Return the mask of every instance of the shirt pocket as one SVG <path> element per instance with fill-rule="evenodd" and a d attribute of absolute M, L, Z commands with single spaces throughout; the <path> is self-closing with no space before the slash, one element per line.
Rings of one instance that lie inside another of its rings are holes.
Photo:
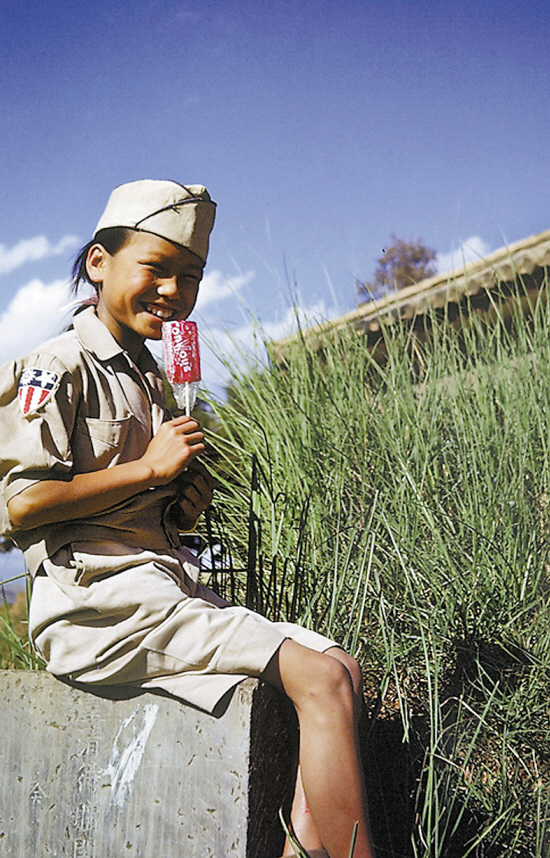
<path fill-rule="evenodd" d="M 136 422 L 132 414 L 125 417 L 111 420 L 83 417 L 78 419 L 73 437 L 73 452 L 74 472 L 79 473 L 102 469 L 117 463 L 125 448 L 132 424 Z"/>

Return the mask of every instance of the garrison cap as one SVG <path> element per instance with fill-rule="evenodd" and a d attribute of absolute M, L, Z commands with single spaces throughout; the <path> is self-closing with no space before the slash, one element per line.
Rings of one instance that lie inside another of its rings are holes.
<path fill-rule="evenodd" d="M 181 245 L 196 254 L 205 264 L 208 252 L 209 236 L 214 224 L 216 204 L 202 185 L 182 185 L 172 181 L 152 180 L 140 180 L 121 185 L 115 188 L 110 196 L 106 207 L 95 229 L 94 236 L 102 229 L 114 227 L 124 227 L 152 233 Z"/>

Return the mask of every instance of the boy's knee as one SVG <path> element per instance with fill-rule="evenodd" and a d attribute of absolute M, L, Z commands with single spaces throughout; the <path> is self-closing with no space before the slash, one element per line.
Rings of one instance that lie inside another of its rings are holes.
<path fill-rule="evenodd" d="M 320 713 L 334 706 L 338 709 L 353 710 L 356 697 L 354 685 L 355 681 L 360 682 L 360 673 L 357 663 L 342 650 L 338 649 L 338 658 L 332 655 L 336 650 L 321 653 L 302 646 L 291 640 L 286 640 L 264 673 L 263 678 L 275 685 L 281 687 L 299 710 L 310 709 L 316 710 Z"/>
<path fill-rule="evenodd" d="M 344 650 L 339 647 L 335 647 L 328 650 L 327 654 L 339 661 L 344 665 L 348 672 L 351 679 L 353 690 L 356 696 L 362 695 L 363 681 L 362 672 L 359 664 L 356 659 L 351 656 Z"/>
<path fill-rule="evenodd" d="M 340 700 L 345 704 L 352 699 L 354 691 L 353 686 L 353 681 L 349 670 L 346 664 L 339 660 L 324 654 L 316 672 L 311 676 L 311 685 L 312 691 L 325 701 L 333 701 Z"/>

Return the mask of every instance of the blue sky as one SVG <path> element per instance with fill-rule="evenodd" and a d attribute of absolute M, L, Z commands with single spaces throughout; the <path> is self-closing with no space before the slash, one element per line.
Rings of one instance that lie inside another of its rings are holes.
<path fill-rule="evenodd" d="M 59 325 L 71 255 L 89 238 L 113 186 L 137 178 L 168 178 L 205 184 L 219 205 L 206 281 L 196 315 L 203 335 L 206 382 L 217 390 L 225 379 L 209 355 L 207 340 L 223 351 L 230 349 L 228 334 L 249 343 L 251 312 L 274 337 L 288 331 L 291 301 L 297 297 L 310 317 L 327 318 L 355 307 L 355 279 L 368 278 L 391 234 L 421 238 L 438 252 L 442 269 L 467 240 L 482 254 L 550 227 L 549 195 L 550 79 L 548 6 L 541 2 L 355 0 L 88 0 L 84 3 L 61 0 L 3 0 L 0 10 L 0 61 L 2 116 L 0 139 L 0 361 L 38 344 Z"/>
<path fill-rule="evenodd" d="M 550 13 L 544 0 L 452 0 L 332 0 L 77 0 L 2 0 L 0 7 L 0 213 L 0 362 L 27 350 L 57 330 L 63 320 L 67 277 L 74 252 L 90 237 L 113 186 L 142 177 L 204 183 L 219 204 L 210 259 L 196 315 L 203 337 L 203 364 L 207 385 L 220 391 L 225 380 L 208 344 L 224 354 L 232 349 L 231 337 L 250 344 L 253 314 L 275 338 L 289 331 L 292 300 L 298 299 L 309 318 L 328 318 L 355 307 L 355 280 L 368 278 L 391 235 L 421 238 L 438 252 L 442 271 L 466 241 L 478 255 L 550 228 L 550 51 Z"/>

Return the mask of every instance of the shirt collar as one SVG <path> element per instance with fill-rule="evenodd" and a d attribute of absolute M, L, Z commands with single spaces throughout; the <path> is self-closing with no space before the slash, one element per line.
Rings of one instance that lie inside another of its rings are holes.
<path fill-rule="evenodd" d="M 90 306 L 76 315 L 73 320 L 73 325 L 80 340 L 87 350 L 93 353 L 101 360 L 109 360 L 124 351 L 105 325 L 97 316 L 94 307 Z"/>
<path fill-rule="evenodd" d="M 96 355 L 100 361 L 109 361 L 119 355 L 123 355 L 128 359 L 128 355 L 101 320 L 97 317 L 94 306 L 90 306 L 76 315 L 73 320 L 73 326 L 81 342 L 88 351 Z M 142 370 L 157 370 L 157 366 L 148 349 L 144 346 L 141 350 L 137 364 Z"/>

